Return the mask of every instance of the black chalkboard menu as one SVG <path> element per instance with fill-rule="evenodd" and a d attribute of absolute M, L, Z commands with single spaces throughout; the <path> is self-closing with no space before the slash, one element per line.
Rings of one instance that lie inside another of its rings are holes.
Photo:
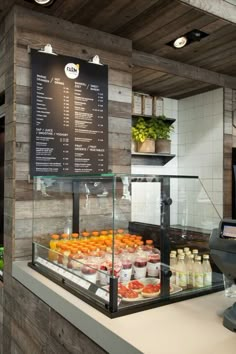
<path fill-rule="evenodd" d="M 96 65 L 80 59 L 66 56 L 57 56 L 32 50 L 31 54 L 32 64 L 32 113 L 31 176 L 55 175 L 73 175 L 86 173 L 106 173 L 108 169 L 108 67 L 104 65 Z"/>

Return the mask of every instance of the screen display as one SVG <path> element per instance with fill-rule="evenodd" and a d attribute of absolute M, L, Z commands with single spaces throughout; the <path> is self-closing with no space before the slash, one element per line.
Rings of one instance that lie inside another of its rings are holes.
<path fill-rule="evenodd" d="M 224 237 L 236 239 L 236 226 L 226 225 L 224 225 L 223 228 L 223 232 L 222 236 Z"/>

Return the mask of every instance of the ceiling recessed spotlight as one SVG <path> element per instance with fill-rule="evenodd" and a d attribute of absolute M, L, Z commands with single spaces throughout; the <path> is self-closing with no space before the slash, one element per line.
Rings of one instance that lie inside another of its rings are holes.
<path fill-rule="evenodd" d="M 38 4 L 44 6 L 49 6 L 56 0 L 33 0 Z"/>
<path fill-rule="evenodd" d="M 207 36 L 208 36 L 208 34 L 202 31 L 195 29 L 191 31 L 186 33 L 179 37 L 167 43 L 167 45 L 168 45 L 176 49 L 180 49 L 187 45 L 188 45 L 193 42 L 199 41 Z"/>
<path fill-rule="evenodd" d="M 176 48 L 180 48 L 184 47 L 187 43 L 188 39 L 186 38 L 188 37 L 182 36 L 180 37 L 175 40 L 174 41 L 173 46 Z"/>

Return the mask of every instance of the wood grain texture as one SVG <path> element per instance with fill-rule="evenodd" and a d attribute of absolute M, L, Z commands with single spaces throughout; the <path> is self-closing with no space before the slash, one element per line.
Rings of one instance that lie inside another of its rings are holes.
<path fill-rule="evenodd" d="M 24 9 L 20 7 L 15 7 L 16 23 L 17 27 L 32 30 L 32 27 L 37 28 L 37 32 L 40 34 L 46 34 L 50 33 L 51 37 L 58 37 L 70 42 L 74 42 L 78 43 L 85 44 L 94 48 L 98 48 L 112 52 L 118 54 L 124 54 L 131 53 L 131 41 L 105 33 L 82 26 L 68 22 L 63 20 L 59 20 L 54 17 L 46 16 L 42 16 L 41 14 Z M 63 28 L 63 31 L 60 29 Z"/>
<path fill-rule="evenodd" d="M 232 119 L 233 97 L 233 90 L 229 88 L 225 88 L 223 94 L 223 105 L 224 125 L 223 148 L 223 159 L 224 163 L 223 168 L 224 166 L 223 173 L 223 217 L 232 217 L 232 149 L 234 141 L 233 140 Z"/>
<path fill-rule="evenodd" d="M 21 30 L 23 29 L 19 29 L 16 35 L 17 39 L 17 47 L 16 56 L 19 61 L 19 66 L 26 67 L 30 67 L 30 56 L 27 50 L 27 45 L 31 48 L 38 49 L 42 48 L 46 43 L 50 42 L 54 50 L 57 54 L 70 56 L 79 58 L 84 60 L 88 60 L 96 54 L 99 55 L 100 59 L 103 64 L 109 65 L 110 68 L 117 70 L 121 70 L 127 72 L 131 72 L 131 55 L 127 57 L 128 56 L 117 54 L 115 55 L 114 53 L 96 48 L 97 49 L 78 43 L 74 43 L 71 47 L 71 43 L 62 39 L 59 37 L 54 38 L 49 35 L 41 35 L 36 32 Z"/>
<path fill-rule="evenodd" d="M 236 9 L 235 5 L 223 0 L 214 0 L 214 2 L 201 0 L 180 0 L 181 2 L 197 8 L 203 11 L 208 13 L 213 14 L 218 17 L 226 20 L 231 22 L 235 24 L 236 22 Z"/>
<path fill-rule="evenodd" d="M 184 77 L 189 79 L 196 80 L 219 86 L 234 88 L 236 87 L 236 79 L 232 77 L 225 75 L 221 74 L 217 74 L 208 70 L 197 68 L 193 66 L 186 64 L 167 59 L 154 55 L 149 54 L 142 52 L 137 51 L 133 51 L 133 64 L 139 66 L 155 70 L 164 71 L 164 72 Z"/>
<path fill-rule="evenodd" d="M 18 296 L 10 296 L 9 293 L 4 302 L 4 307 L 7 312 L 11 314 L 14 331 L 14 340 L 23 351 L 25 353 L 29 353 L 29 350 L 31 350 L 31 341 L 32 341 L 36 350 L 41 349 L 42 351 L 37 352 L 45 352 L 45 347 L 48 340 L 49 330 L 49 309 L 47 305 L 42 309 L 41 305 L 41 311 L 37 311 L 33 310 L 31 305 L 29 310 L 24 306 L 22 309 L 22 303 L 19 303 Z M 24 292 L 24 296 L 28 296 L 28 300 L 32 303 L 33 300 L 35 302 L 36 297 L 33 298 Z M 37 326 L 33 317 L 36 313 L 37 317 Z M 18 338 L 18 332 L 23 332 L 23 336 L 19 334 Z M 30 345 L 28 349 L 27 348 L 30 342 Z M 17 291 L 19 288 L 17 284 Z M 24 310 L 26 312 L 23 316 Z"/>
<path fill-rule="evenodd" d="M 73 354 L 94 353 L 98 354 L 102 354 L 106 353 L 106 352 L 85 335 L 79 331 L 72 325 L 56 312 L 53 310 L 51 310 L 50 315 L 50 325 L 51 323 L 50 330 L 51 336 L 65 348 L 69 353 Z"/>
<path fill-rule="evenodd" d="M 116 118 L 124 118 L 131 119 L 131 104 L 129 103 L 113 101 L 114 100 L 109 100 L 108 103 L 108 112 L 109 116 L 112 116 Z"/>

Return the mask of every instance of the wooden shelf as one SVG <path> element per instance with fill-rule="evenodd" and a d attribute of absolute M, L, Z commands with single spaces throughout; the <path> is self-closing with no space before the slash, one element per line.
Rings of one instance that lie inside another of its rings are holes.
<path fill-rule="evenodd" d="M 173 118 L 167 118 L 162 120 L 168 125 L 171 125 L 177 120 Z M 146 118 L 150 118 L 154 117 L 155 118 L 154 116 L 142 115 L 132 115 L 133 118 L 137 118 L 141 117 Z M 157 116 L 156 118 L 158 119 Z"/>
<path fill-rule="evenodd" d="M 150 153 L 146 153 L 132 152 L 132 165 L 150 165 L 163 166 L 176 156 L 177 155 L 171 154 L 166 154 Z"/>

